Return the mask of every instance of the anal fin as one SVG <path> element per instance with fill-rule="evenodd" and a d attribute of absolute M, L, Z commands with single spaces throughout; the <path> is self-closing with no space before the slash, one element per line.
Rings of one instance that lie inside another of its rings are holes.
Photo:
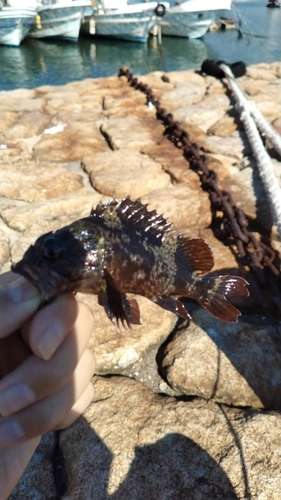
<path fill-rule="evenodd" d="M 180 300 L 175 298 L 164 296 L 156 296 L 158 297 L 153 297 L 151 300 L 163 308 L 172 312 L 185 319 L 191 319 L 191 317 Z"/>
<path fill-rule="evenodd" d="M 104 282 L 99 292 L 98 297 L 99 304 L 103 306 L 108 317 L 114 323 L 116 320 L 118 327 L 120 321 L 124 327 L 126 324 L 129 328 L 133 324 L 140 324 L 140 313 L 138 304 L 136 300 L 132 298 L 127 298 L 125 294 L 119 289 L 117 285 L 108 273 L 106 272 Z"/>

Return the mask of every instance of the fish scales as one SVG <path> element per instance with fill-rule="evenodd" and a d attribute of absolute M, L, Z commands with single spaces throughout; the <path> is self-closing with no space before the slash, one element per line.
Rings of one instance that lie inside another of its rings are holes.
<path fill-rule="evenodd" d="M 103 306 L 108 316 L 112 321 L 129 325 L 140 323 L 140 316 L 137 300 L 127 297 L 126 293 L 131 293 L 143 295 L 159 305 L 184 318 L 190 317 L 180 298 L 185 297 L 193 298 L 218 319 L 225 321 L 236 321 L 240 312 L 228 299 L 248 296 L 247 283 L 243 278 L 236 276 L 210 276 L 206 274 L 213 268 L 213 257 L 211 249 L 202 239 L 185 237 L 182 233 L 178 233 L 168 221 L 154 210 L 150 211 L 140 200 L 133 201 L 127 197 L 119 201 L 113 199 L 106 205 L 100 203 L 91 212 L 90 216 L 79 220 L 63 228 L 39 237 L 35 243 L 26 252 L 20 262 L 12 266 L 12 270 L 26 277 L 41 292 L 43 303 L 52 300 L 59 294 L 66 291 L 78 291 L 97 294 L 99 303 Z"/>

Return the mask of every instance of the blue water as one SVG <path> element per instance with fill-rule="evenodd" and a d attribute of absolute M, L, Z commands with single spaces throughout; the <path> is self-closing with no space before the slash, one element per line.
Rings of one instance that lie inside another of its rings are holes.
<path fill-rule="evenodd" d="M 127 65 L 135 74 L 144 74 L 154 70 L 166 71 L 192 69 L 200 67 L 204 59 L 208 58 L 224 60 L 229 63 L 242 60 L 247 64 L 281 61 L 281 9 L 266 9 L 266 0 L 246 1 L 235 0 L 233 4 L 233 12 L 225 11 L 226 16 L 240 20 L 240 29 L 243 37 L 238 37 L 238 31 L 208 32 L 202 40 L 190 40 L 182 38 L 163 37 L 162 47 L 158 45 L 156 37 L 152 37 L 147 44 L 91 38 L 80 38 L 78 43 L 41 41 L 28 39 L 18 48 L 0 46 L 0 90 L 6 90 L 25 87 L 32 88 L 46 84 L 57 85 L 90 77 L 110 76 L 116 74 L 120 66 Z"/>

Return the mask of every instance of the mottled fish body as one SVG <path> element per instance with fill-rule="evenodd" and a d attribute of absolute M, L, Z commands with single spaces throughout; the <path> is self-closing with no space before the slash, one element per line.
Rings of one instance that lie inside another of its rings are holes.
<path fill-rule="evenodd" d="M 89 217 L 78 220 L 56 232 L 43 235 L 28 249 L 20 262 L 12 266 L 12 270 L 26 277 L 39 291 L 45 302 L 51 300 L 64 291 L 79 291 L 97 294 L 100 303 L 111 320 L 128 324 L 140 322 L 138 305 L 135 299 L 126 297 L 126 292 L 143 295 L 162 307 L 171 311 L 184 318 L 190 317 L 179 297 L 188 297 L 197 300 L 203 307 L 220 320 L 227 321 L 236 321 L 241 312 L 227 300 L 236 297 L 244 297 L 248 296 L 247 283 L 243 278 L 234 276 L 203 276 L 213 268 L 213 257 L 210 247 L 201 239 L 189 238 L 177 233 L 164 217 L 159 215 L 154 211 L 148 211 L 147 206 L 138 201 L 132 201 L 127 197 L 119 202 L 112 200 L 106 205 L 98 204 Z"/>

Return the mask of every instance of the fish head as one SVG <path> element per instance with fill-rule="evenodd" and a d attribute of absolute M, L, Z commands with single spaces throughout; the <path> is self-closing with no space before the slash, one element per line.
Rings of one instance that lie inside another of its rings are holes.
<path fill-rule="evenodd" d="M 22 260 L 12 266 L 12 271 L 21 275 L 31 282 L 37 289 L 41 295 L 44 302 L 50 301 L 64 291 L 73 291 L 76 287 L 77 282 L 82 278 L 85 262 L 87 252 L 82 244 L 66 227 L 53 233 L 49 232 L 39 237 L 34 244 L 30 246 L 23 256 Z"/>

